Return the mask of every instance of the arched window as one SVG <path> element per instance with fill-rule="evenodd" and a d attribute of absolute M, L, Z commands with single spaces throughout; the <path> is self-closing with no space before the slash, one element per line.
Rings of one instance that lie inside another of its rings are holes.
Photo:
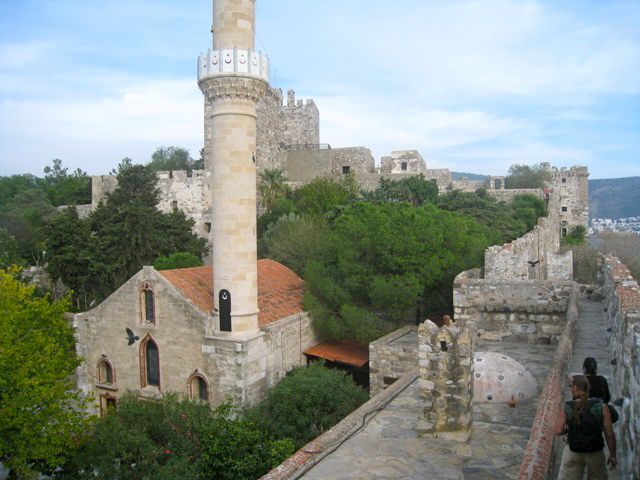
<path fill-rule="evenodd" d="M 152 386 L 160 387 L 160 376 L 159 353 L 158 347 L 155 341 L 148 335 L 141 343 L 140 350 L 141 380 L 142 388 L 149 385 Z"/>
<path fill-rule="evenodd" d="M 192 400 L 199 400 L 207 402 L 209 401 L 209 392 L 208 383 L 206 379 L 201 374 L 195 374 L 190 377 L 189 384 L 189 398 Z"/>
<path fill-rule="evenodd" d="M 149 282 L 144 282 L 141 286 L 141 293 L 140 297 L 142 322 L 155 324 L 155 304 L 154 293 L 152 288 Z"/>
<path fill-rule="evenodd" d="M 111 385 L 115 383 L 115 378 L 113 366 L 109 360 L 103 357 L 98 363 L 98 383 L 107 385 Z"/>

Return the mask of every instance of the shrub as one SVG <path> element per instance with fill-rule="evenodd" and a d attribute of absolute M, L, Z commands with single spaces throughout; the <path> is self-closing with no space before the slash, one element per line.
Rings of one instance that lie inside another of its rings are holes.
<path fill-rule="evenodd" d="M 154 268 L 157 270 L 165 270 L 183 268 L 187 268 L 200 266 L 204 263 L 197 256 L 190 252 L 178 252 L 157 258 L 154 263 Z"/>

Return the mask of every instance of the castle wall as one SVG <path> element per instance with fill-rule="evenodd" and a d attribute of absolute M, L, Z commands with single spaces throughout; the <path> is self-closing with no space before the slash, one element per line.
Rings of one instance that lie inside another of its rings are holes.
<path fill-rule="evenodd" d="M 204 170 L 194 170 L 190 172 L 183 171 L 157 171 L 158 187 L 160 194 L 158 209 L 165 213 L 169 213 L 175 208 L 179 209 L 195 222 L 193 229 L 194 233 L 208 239 L 208 232 L 204 227 L 204 216 L 211 208 L 212 203 L 208 177 L 208 172 Z"/>
<path fill-rule="evenodd" d="M 285 168 L 286 152 L 282 149 L 281 144 L 283 142 L 282 133 L 284 121 L 282 113 L 283 103 L 282 92 L 280 89 L 268 88 L 265 94 L 256 105 L 257 121 L 256 154 L 256 162 L 259 172 L 268 169 Z"/>
<path fill-rule="evenodd" d="M 451 183 L 451 190 L 458 190 L 470 192 L 474 192 L 479 189 L 488 187 L 486 181 L 463 179 L 458 180 L 453 180 Z"/>
<path fill-rule="evenodd" d="M 611 333 L 609 340 L 609 358 L 616 361 L 611 366 L 612 375 L 609 382 L 612 398 L 624 397 L 626 400 L 623 407 L 616 407 L 621 416 L 616 425 L 619 478 L 632 478 L 640 472 L 640 287 L 627 268 L 614 256 L 599 256 L 599 280 L 602 285 L 607 326 Z"/>
<path fill-rule="evenodd" d="M 400 151 L 392 151 L 389 156 L 383 156 L 381 159 L 381 165 L 380 172 L 387 174 L 426 174 L 427 170 L 425 161 L 417 150 L 404 150 Z"/>
<path fill-rule="evenodd" d="M 541 164 L 551 176 L 550 187 L 558 197 L 557 212 L 559 216 L 559 222 L 561 226 L 561 233 L 563 236 L 570 232 L 574 227 L 579 225 L 588 228 L 589 211 L 588 206 L 588 171 L 586 167 L 576 166 L 559 169 L 551 166 L 547 163 Z"/>
<path fill-rule="evenodd" d="M 478 269 L 460 273 L 454 281 L 453 290 L 454 313 L 457 324 L 461 325 L 472 324 L 480 338 L 497 341 L 515 341 L 527 343 L 556 343 L 564 327 L 566 314 L 573 285 L 573 281 L 543 281 L 511 279 L 510 278 L 489 280 L 480 278 Z"/>
<path fill-rule="evenodd" d="M 282 139 L 281 141 L 286 145 L 316 145 L 320 143 L 319 132 L 319 112 L 313 100 L 309 99 L 305 101 L 301 100 L 296 100 L 294 91 L 289 89 L 287 97 L 287 104 L 281 108 L 282 116 L 282 123 L 280 127 Z"/>
<path fill-rule="evenodd" d="M 499 201 L 507 202 L 508 203 L 512 201 L 514 197 L 519 195 L 526 194 L 533 195 L 539 198 L 543 199 L 544 195 L 542 189 L 495 189 L 491 190 L 491 189 L 487 192 Z"/>
<path fill-rule="evenodd" d="M 418 362 L 418 343 L 416 326 L 405 326 L 369 344 L 369 363 L 370 397 L 374 396 L 395 382 L 403 375 L 415 369 Z"/>
<path fill-rule="evenodd" d="M 117 178 L 112 175 L 102 175 L 98 176 L 92 176 L 92 205 L 97 206 L 106 196 L 108 194 L 114 191 L 117 186 Z"/>

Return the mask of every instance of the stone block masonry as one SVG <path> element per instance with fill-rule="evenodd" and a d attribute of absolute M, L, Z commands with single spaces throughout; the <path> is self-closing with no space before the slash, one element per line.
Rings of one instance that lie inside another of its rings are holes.
<path fill-rule="evenodd" d="M 419 421 L 417 429 L 420 433 L 429 434 L 455 441 L 468 441 L 472 424 L 473 376 L 473 338 L 468 327 L 460 329 L 456 326 L 437 327 L 433 322 L 427 320 L 418 327 L 419 387 L 420 397 L 425 400 L 424 418 Z"/>
<path fill-rule="evenodd" d="M 369 344 L 369 368 L 370 392 L 371 398 L 392 384 L 404 374 L 416 368 L 418 361 L 418 339 L 416 326 L 405 326 Z"/>
<path fill-rule="evenodd" d="M 621 478 L 640 479 L 640 287 L 625 265 L 614 256 L 599 256 L 599 280 L 602 286 L 607 326 L 611 333 L 609 340 L 609 356 L 612 362 L 611 368 L 612 374 L 609 382 L 612 398 L 625 397 L 623 408 L 617 407 L 621 417 L 617 424 L 617 442 L 618 462 Z"/>
<path fill-rule="evenodd" d="M 516 341 L 528 343 L 556 343 L 563 330 L 569 299 L 573 286 L 571 281 L 560 282 L 527 280 L 490 280 L 479 278 L 479 269 L 460 273 L 455 279 L 453 298 L 455 318 L 458 324 L 471 324 L 480 338 L 498 341 Z"/>

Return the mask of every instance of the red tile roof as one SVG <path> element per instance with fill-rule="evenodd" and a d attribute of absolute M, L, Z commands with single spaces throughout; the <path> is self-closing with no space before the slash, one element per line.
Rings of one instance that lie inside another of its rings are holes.
<path fill-rule="evenodd" d="M 258 260 L 258 305 L 259 311 L 258 320 L 260 328 L 266 326 L 280 319 L 302 312 L 302 299 L 304 291 L 304 281 L 290 269 L 273 260 L 267 259 Z M 209 313 L 213 311 L 213 266 L 198 267 L 158 271 L 187 298 L 203 311 Z"/>
<path fill-rule="evenodd" d="M 363 367 L 369 360 L 369 353 L 368 346 L 355 342 L 349 341 L 331 342 L 327 341 L 318 344 L 304 351 L 305 355 L 317 357 L 330 361 L 344 364 L 356 367 Z"/>

